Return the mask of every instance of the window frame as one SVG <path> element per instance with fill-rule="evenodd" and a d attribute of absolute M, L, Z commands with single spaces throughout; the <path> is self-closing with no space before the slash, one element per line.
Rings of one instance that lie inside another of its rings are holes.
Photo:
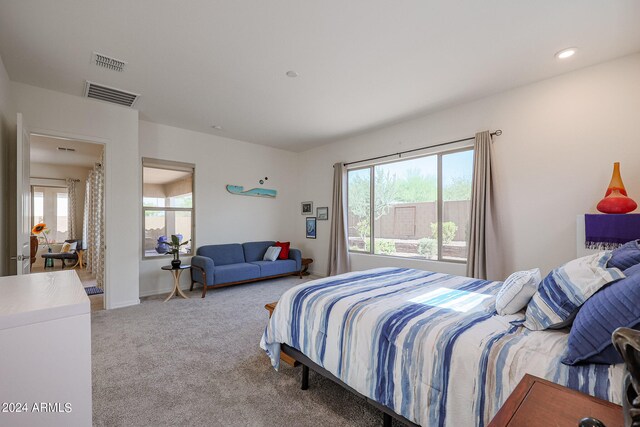
<path fill-rule="evenodd" d="M 374 198 L 374 191 L 375 184 L 373 180 L 375 179 L 374 168 L 377 164 L 382 164 L 387 162 L 382 162 L 380 163 L 372 164 L 365 166 L 347 168 L 347 190 L 346 194 L 347 202 L 347 212 L 349 209 L 349 172 L 369 169 L 369 187 L 370 191 L 369 210 L 370 225 L 369 232 L 369 251 L 363 250 L 354 250 L 350 249 L 348 243 L 347 246 L 348 252 L 364 254 L 373 254 L 372 249 L 374 244 L 373 227 L 373 216 L 375 207 L 373 202 Z M 350 226 L 348 223 L 348 214 L 347 217 L 347 231 Z"/>
<path fill-rule="evenodd" d="M 142 223 L 142 237 L 140 247 L 141 248 L 142 260 L 153 260 L 164 259 L 174 256 L 169 254 L 160 254 L 152 256 L 147 255 L 145 249 L 146 230 L 145 223 L 146 211 L 174 212 L 179 211 L 191 213 L 191 242 L 190 240 L 191 252 L 188 254 L 181 254 L 181 256 L 193 257 L 195 252 L 196 221 L 195 217 L 196 209 L 196 183 L 195 164 L 182 162 L 143 157 L 142 156 L 140 200 Z M 144 205 L 144 167 L 165 170 L 191 172 L 192 176 L 192 204 L 191 208 L 168 207 L 153 207 Z"/>
<path fill-rule="evenodd" d="M 443 175 L 442 166 L 442 160 L 444 156 L 461 152 L 474 151 L 474 145 L 469 145 L 448 150 L 435 151 L 423 154 L 370 163 L 364 166 L 356 166 L 352 168 L 347 167 L 347 211 L 349 208 L 349 183 L 348 177 L 350 172 L 355 171 L 369 169 L 370 191 L 370 198 L 369 215 L 370 219 L 369 240 L 369 250 L 353 250 L 347 245 L 348 253 L 352 253 L 385 257 L 408 260 L 450 263 L 455 264 L 467 264 L 468 260 L 468 251 L 466 260 L 449 259 L 442 256 L 443 242 L 442 236 L 443 232 L 443 221 L 442 221 L 444 201 L 443 196 L 444 192 L 442 179 Z M 375 222 L 374 218 L 375 204 L 375 166 L 396 163 L 432 156 L 436 156 L 437 166 L 437 188 L 436 192 L 437 196 L 436 204 L 437 220 L 437 259 L 430 259 L 410 258 L 386 254 L 375 254 Z M 472 178 L 473 176 L 473 164 L 472 166 Z M 347 222 L 347 230 L 350 226 Z"/>

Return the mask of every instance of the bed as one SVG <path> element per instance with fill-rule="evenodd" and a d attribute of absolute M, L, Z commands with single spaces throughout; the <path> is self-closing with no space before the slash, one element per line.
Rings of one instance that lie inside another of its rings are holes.
<path fill-rule="evenodd" d="M 310 281 L 290 289 L 280 299 L 261 340 L 261 346 L 270 357 L 273 367 L 278 369 L 281 349 L 290 349 L 329 373 L 351 389 L 412 423 L 423 426 L 483 426 L 489 422 L 524 375 L 528 373 L 615 403 L 621 403 L 622 365 L 600 365 L 566 366 L 560 362 L 568 337 L 567 331 L 530 331 L 522 326 L 523 313 L 501 317 L 495 313 L 495 296 L 502 283 L 412 269 L 380 268 Z"/>

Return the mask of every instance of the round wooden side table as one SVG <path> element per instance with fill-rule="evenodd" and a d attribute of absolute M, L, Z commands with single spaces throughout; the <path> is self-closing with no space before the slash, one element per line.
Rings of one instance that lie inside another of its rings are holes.
<path fill-rule="evenodd" d="M 308 271 L 309 265 L 314 262 L 312 258 L 302 258 L 301 261 L 301 266 L 302 266 L 301 270 L 299 274 L 300 278 L 302 278 L 302 276 L 307 276 L 311 274 Z"/>
<path fill-rule="evenodd" d="M 170 293 L 164 301 L 165 303 L 175 295 L 179 295 L 187 300 L 188 298 L 183 292 L 179 285 L 181 275 L 182 271 L 190 268 L 190 265 L 180 265 L 179 267 L 175 268 L 170 265 L 160 267 L 162 270 L 171 271 L 174 279 L 174 287 Z"/>

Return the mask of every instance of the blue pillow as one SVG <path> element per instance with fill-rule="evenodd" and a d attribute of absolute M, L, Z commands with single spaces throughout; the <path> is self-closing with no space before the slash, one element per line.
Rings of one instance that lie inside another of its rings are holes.
<path fill-rule="evenodd" d="M 624 271 L 625 276 L 629 276 L 631 275 L 640 273 L 640 264 L 637 264 L 633 266 L 628 268 L 625 270 Z"/>
<path fill-rule="evenodd" d="M 627 327 L 637 329 L 640 325 L 640 269 L 634 269 L 633 274 L 602 289 L 590 298 L 579 311 L 574 321 L 568 340 L 568 349 L 562 362 L 571 365 L 582 363 L 599 363 L 610 364 L 623 363 L 622 359 L 613 346 L 611 338 L 613 331 L 619 327 Z M 626 269 L 625 274 L 631 271 Z"/>
<path fill-rule="evenodd" d="M 628 242 L 613 251 L 611 259 L 608 263 L 608 267 L 613 267 L 624 270 L 640 263 L 640 240 L 635 240 Z"/>

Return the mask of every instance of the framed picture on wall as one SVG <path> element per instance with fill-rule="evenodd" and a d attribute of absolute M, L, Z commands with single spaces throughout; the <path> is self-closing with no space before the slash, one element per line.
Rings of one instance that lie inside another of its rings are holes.
<path fill-rule="evenodd" d="M 313 215 L 313 202 L 309 201 L 307 202 L 302 202 L 301 205 L 301 214 L 304 215 Z"/>
<path fill-rule="evenodd" d="M 316 217 L 307 217 L 306 220 L 306 238 L 312 239 L 316 239 Z"/>
<path fill-rule="evenodd" d="M 317 220 L 328 220 L 328 207 L 318 207 L 317 210 L 316 214 Z"/>

